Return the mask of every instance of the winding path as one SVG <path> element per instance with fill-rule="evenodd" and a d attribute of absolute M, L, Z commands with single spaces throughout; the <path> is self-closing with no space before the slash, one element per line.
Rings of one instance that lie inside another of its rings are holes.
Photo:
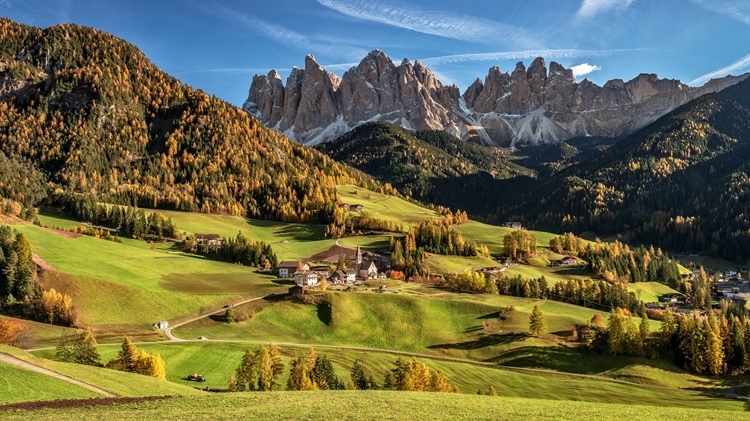
<path fill-rule="evenodd" d="M 59 379 L 102 395 L 106 397 L 117 397 L 113 394 L 97 387 L 58 373 L 36 365 L 27 362 L 7 354 L 0 353 L 0 361 L 12 365 L 31 371 Z"/>

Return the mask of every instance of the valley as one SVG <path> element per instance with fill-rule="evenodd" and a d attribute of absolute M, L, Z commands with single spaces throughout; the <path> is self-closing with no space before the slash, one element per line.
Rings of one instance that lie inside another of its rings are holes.
<path fill-rule="evenodd" d="M 254 77 L 242 109 L 168 75 L 133 44 L 97 29 L 71 24 L 37 28 L 0 17 L 0 419 L 72 419 L 651 419 L 655 411 L 671 419 L 736 419 L 750 409 L 750 243 L 748 157 L 750 150 L 750 82 L 748 74 L 715 78 L 698 87 L 644 73 L 626 82 L 617 78 L 599 86 L 557 63 L 540 57 L 507 73 L 494 66 L 461 94 L 456 85 L 446 86 L 419 60 L 395 63 L 378 49 L 338 77 L 308 54 L 304 68 L 291 68 L 285 85 L 278 70 Z"/>

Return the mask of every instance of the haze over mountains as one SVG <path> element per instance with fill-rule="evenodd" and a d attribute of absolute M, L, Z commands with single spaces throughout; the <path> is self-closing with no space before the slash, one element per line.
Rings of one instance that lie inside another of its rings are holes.
<path fill-rule="evenodd" d="M 585 136 L 621 137 L 646 126 L 668 112 L 706 93 L 716 92 L 745 79 L 748 75 L 711 80 L 702 87 L 690 87 L 676 80 L 660 79 L 655 74 L 642 74 L 628 82 L 618 79 L 609 81 L 601 87 L 585 79 L 579 83 L 571 71 L 555 62 L 548 64 L 540 56 L 527 68 L 520 61 L 513 71 L 502 72 L 499 67 L 491 67 L 483 83 L 479 78 L 461 94 L 457 85 L 445 86 L 430 70 L 417 60 L 413 64 L 405 58 L 398 66 L 382 51 L 374 50 L 341 77 L 326 71 L 311 54 L 306 57 L 304 69 L 293 68 L 285 86 L 276 70 L 254 77 L 243 109 L 263 122 L 294 140 L 309 145 L 327 142 L 368 121 L 386 121 L 413 130 L 442 129 L 460 138 L 498 146 L 519 143 L 552 143 Z"/>

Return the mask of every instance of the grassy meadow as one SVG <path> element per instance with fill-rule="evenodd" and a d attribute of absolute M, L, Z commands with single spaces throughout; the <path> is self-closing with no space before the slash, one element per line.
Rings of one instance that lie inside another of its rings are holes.
<path fill-rule="evenodd" d="M 18 225 L 13 227 L 28 237 L 36 253 L 58 270 L 48 273 L 40 279 L 44 288 L 53 287 L 59 291 L 71 295 L 80 310 L 80 322 L 84 325 L 149 325 L 160 320 L 174 320 L 182 316 L 194 314 L 243 297 L 262 295 L 284 289 L 269 275 L 260 274 L 253 268 L 219 262 L 195 256 L 171 253 L 162 249 L 151 250 L 146 243 L 134 240 L 120 244 L 88 236 L 69 238 L 32 225 Z"/>
<path fill-rule="evenodd" d="M 337 191 L 343 203 L 354 204 L 360 204 L 364 206 L 364 211 L 370 213 L 377 218 L 388 221 L 393 221 L 397 223 L 403 223 L 406 230 L 411 226 L 418 225 L 425 220 L 429 218 L 436 219 L 445 219 L 442 215 L 438 213 L 411 203 L 397 197 L 387 195 L 375 192 L 359 187 L 352 185 L 337 185 Z M 352 212 L 353 216 L 358 213 Z"/>
<path fill-rule="evenodd" d="M 149 377 L 102 368 L 54 361 L 46 358 L 41 358 L 15 348 L 0 345 L 0 352 L 8 354 L 24 361 L 64 375 L 94 386 L 120 396 L 139 397 L 137 396 L 191 395 L 200 393 L 193 389 L 174 383 Z M 8 391 L 12 394 L 13 384 L 3 386 L 2 376 L 0 376 L 0 398 Z M 79 388 L 67 382 L 62 382 L 71 387 L 89 392 L 88 390 Z M 51 357 L 55 352 L 47 351 L 44 355 Z M 58 380 L 48 376 L 39 374 L 47 379 Z M 98 397 L 96 393 L 90 392 L 91 395 Z M 28 372 L 29 376 L 38 373 Z M 110 347 L 116 351 L 118 347 Z M 6 366 L 3 365 L 3 373 Z"/>
<path fill-rule="evenodd" d="M 0 404 L 44 400 L 67 399 L 79 399 L 100 397 L 101 395 L 59 379 L 0 362 Z"/>
<path fill-rule="evenodd" d="M 644 303 L 659 302 L 658 297 L 665 294 L 676 294 L 681 295 L 680 293 L 668 286 L 657 282 L 639 282 L 639 283 L 628 284 L 628 290 L 635 293 L 637 297 L 641 299 Z"/>
<path fill-rule="evenodd" d="M 722 421 L 737 420 L 741 406 L 740 402 L 723 402 L 719 405 L 707 405 L 702 409 L 679 405 L 670 408 L 649 406 L 650 402 L 634 397 L 631 402 L 609 403 L 535 399 L 521 397 L 487 396 L 407 392 L 369 391 L 340 391 L 336 392 L 291 392 L 218 394 L 192 398 L 178 398 L 127 405 L 96 406 L 85 409 L 45 410 L 32 412 L 35 420 L 76 421 L 105 419 L 110 420 L 234 420 L 238 419 L 305 420 L 339 419 L 358 420 L 451 420 L 455 419 L 470 420 L 500 419 L 507 420 L 570 420 L 593 419 L 605 421 L 633 420 L 653 420 L 656 412 L 666 419 L 697 419 L 709 421 Z M 4 418 L 8 420 L 28 420 L 29 412 L 9 412 Z"/>

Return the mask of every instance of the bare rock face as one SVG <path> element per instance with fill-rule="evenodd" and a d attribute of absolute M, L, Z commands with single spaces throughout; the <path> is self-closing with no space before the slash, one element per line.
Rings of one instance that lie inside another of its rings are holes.
<path fill-rule="evenodd" d="M 430 70 L 417 60 L 413 65 L 405 58 L 398 66 L 382 51 L 374 50 L 340 79 L 320 66 L 311 54 L 306 57 L 304 70 L 297 68 L 292 70 L 284 87 L 277 71 L 255 76 L 243 109 L 269 126 L 279 130 L 294 140 L 310 145 L 328 141 L 367 121 L 382 120 L 414 130 L 441 129 L 467 140 L 473 140 L 492 145 L 502 144 L 556 142 L 576 137 L 591 136 L 619 137 L 644 127 L 668 112 L 703 94 L 720 91 L 747 78 L 750 74 L 714 80 L 699 88 L 690 87 L 675 80 L 659 79 L 655 74 L 642 74 L 628 82 L 617 79 L 609 81 L 600 87 L 586 79 L 579 83 L 570 70 L 555 62 L 548 64 L 541 57 L 534 60 L 527 69 L 520 61 L 512 72 L 502 72 L 499 67 L 491 67 L 483 83 L 479 78 L 461 95 L 457 86 L 444 86 Z"/>

